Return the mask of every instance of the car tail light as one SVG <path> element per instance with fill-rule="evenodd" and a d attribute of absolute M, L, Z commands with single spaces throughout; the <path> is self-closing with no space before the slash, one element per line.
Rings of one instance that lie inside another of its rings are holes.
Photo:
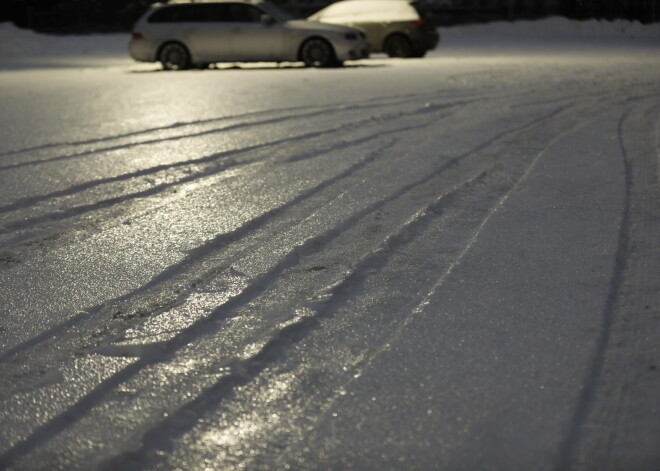
<path fill-rule="evenodd" d="M 145 39 L 141 33 L 137 32 L 133 32 L 132 35 L 132 39 L 137 40 Z"/>
<path fill-rule="evenodd" d="M 416 28 L 419 28 L 425 26 L 426 22 L 424 19 L 420 18 L 412 22 L 412 26 Z"/>

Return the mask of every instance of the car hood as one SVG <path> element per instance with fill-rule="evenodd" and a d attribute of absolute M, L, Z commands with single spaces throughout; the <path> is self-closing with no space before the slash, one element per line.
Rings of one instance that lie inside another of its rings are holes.
<path fill-rule="evenodd" d="M 350 27 L 346 26 L 324 23 L 314 21 L 304 20 L 291 20 L 287 21 L 287 25 L 294 28 L 298 29 L 314 31 L 319 31 L 331 33 L 342 33 L 353 32 L 360 31 L 355 28 Z"/>

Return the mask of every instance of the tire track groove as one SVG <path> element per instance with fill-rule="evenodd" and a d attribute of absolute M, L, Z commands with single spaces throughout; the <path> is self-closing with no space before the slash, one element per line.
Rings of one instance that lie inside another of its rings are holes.
<path fill-rule="evenodd" d="M 660 121 L 657 115 L 660 104 L 639 103 L 624 111 L 618 123 L 617 137 L 626 173 L 626 200 L 617 254 L 617 269 L 612 278 L 611 290 L 603 314 L 602 328 L 593 363 L 585 382 L 586 386 L 574 418 L 567 444 L 558 467 L 564 466 L 568 469 L 655 469 L 660 462 L 657 446 L 653 441 L 653 430 L 647 430 L 648 437 L 635 443 L 636 454 L 629 454 L 630 438 L 626 435 L 634 432 L 632 428 L 649 427 L 657 400 L 648 399 L 659 392 L 657 376 L 648 374 L 647 365 L 657 360 L 659 351 L 653 337 L 658 331 L 657 320 L 653 321 L 653 305 L 657 311 L 658 243 L 651 234 L 657 234 L 658 218 L 657 203 L 660 190 L 658 186 L 660 147 L 658 140 Z M 646 420 L 630 419 L 633 413 L 645 414 Z"/>
<path fill-rule="evenodd" d="M 476 146 L 471 150 L 445 161 L 431 174 L 403 186 L 397 191 L 355 213 L 338 226 L 322 234 L 308 238 L 296 244 L 271 268 L 252 280 L 247 288 L 205 317 L 183 330 L 172 339 L 149 350 L 133 364 L 104 381 L 74 405 L 35 430 L 31 435 L 0 456 L 0 463 L 11 463 L 45 442 L 51 437 L 69 427 L 73 416 L 74 421 L 89 411 L 107 395 L 114 387 L 127 381 L 148 366 L 167 361 L 181 348 L 208 334 L 214 322 L 228 318 L 233 311 L 257 298 L 287 269 L 299 263 L 301 256 L 316 251 L 325 246 L 366 216 L 409 191 L 435 178 L 443 172 L 455 166 L 462 160 L 484 149 L 507 136 L 516 134 L 557 116 L 572 106 L 568 105 L 554 110 L 550 113 L 517 127 L 502 132 Z M 285 331 L 292 331 L 293 327 Z M 221 390 L 225 386 L 218 386 Z"/>
<path fill-rule="evenodd" d="M 378 159 L 378 152 L 373 152 L 334 177 L 315 186 L 302 193 L 292 200 L 249 221 L 232 231 L 219 235 L 207 243 L 190 253 L 184 260 L 155 277 L 147 284 L 117 299 L 102 303 L 75 315 L 79 322 L 88 318 L 97 317 L 101 312 L 112 306 L 143 295 L 151 290 L 155 290 L 165 282 L 174 278 L 189 270 L 196 265 L 197 260 L 204 259 L 266 225 L 268 221 L 285 211 L 312 197 L 332 185 Z M 523 131 L 530 127 L 552 118 L 570 108 L 572 105 L 566 105 L 521 126 L 500 133 L 474 147 L 468 151 L 451 159 L 445 163 L 439 171 L 443 171 L 471 155 L 484 149 L 508 135 Z M 24 342 L 6 351 L 0 357 L 0 363 L 8 360 L 19 352 L 29 349 L 62 333 L 62 327 L 56 326 L 38 337 L 39 341 L 32 340 Z M 67 329 L 71 327 L 71 321 L 69 319 L 60 325 Z M 394 141 L 386 141 L 382 149 L 393 146 Z M 433 125 L 431 121 L 427 126 Z"/>
<path fill-rule="evenodd" d="M 409 99 L 400 97 L 392 97 L 386 100 L 368 101 L 353 105 L 317 106 L 305 106 L 261 111 L 195 121 L 177 123 L 167 126 L 150 128 L 146 130 L 127 133 L 109 137 L 61 144 L 48 144 L 18 151 L 11 151 L 0 155 L 0 157 L 7 155 L 57 147 L 72 146 L 77 147 L 89 144 L 108 142 L 138 136 L 146 135 L 146 140 L 124 144 L 117 144 L 36 160 L 21 162 L 0 166 L 0 171 L 8 170 L 66 160 L 124 149 L 189 138 L 202 137 L 207 135 L 241 129 L 275 124 L 288 121 L 303 120 L 318 116 L 326 116 L 331 113 L 360 111 L 397 105 L 405 105 L 410 103 Z M 265 115 L 275 111 L 282 115 L 259 120 L 241 122 L 222 127 L 193 132 L 183 132 L 179 135 L 169 136 L 159 138 L 151 137 L 150 134 L 157 134 L 166 131 L 218 122 Z M 416 99 L 433 96 L 428 93 L 416 97 Z M 292 114 L 291 111 L 297 111 L 311 109 L 311 111 Z M 475 101 L 483 97 L 473 98 L 463 100 Z"/>
<path fill-rule="evenodd" d="M 367 278 L 378 275 L 394 254 L 398 254 L 414 243 L 435 221 L 442 218 L 445 212 L 463 198 L 468 188 L 481 185 L 490 172 L 490 168 L 459 184 L 453 189 L 435 199 L 413 215 L 395 231 L 388 234 L 378 247 L 356 262 L 342 279 L 325 288 L 322 292 L 317 293 L 318 301 L 311 301 L 308 306 L 313 306 L 311 314 L 301 316 L 274 334 L 253 357 L 231 363 L 232 372 L 220 379 L 192 401 L 186 404 L 147 431 L 140 440 L 140 447 L 109 459 L 102 465 L 101 469 L 113 469 L 120 463 L 137 463 L 154 455 L 155 450 L 172 448 L 174 438 L 180 436 L 231 395 L 238 388 L 248 385 L 265 371 L 271 371 L 275 363 L 288 354 L 291 348 L 308 337 L 315 331 L 323 328 L 323 322 L 333 318 L 353 299 L 360 293 Z M 521 162 L 528 167 L 516 178 L 508 178 L 505 185 L 498 181 L 492 184 L 498 188 L 495 194 L 504 193 L 501 197 L 497 196 L 496 201 L 479 224 L 475 233 L 468 239 L 467 244 L 443 273 L 439 283 L 446 278 L 469 250 L 490 218 L 505 201 L 512 189 L 524 180 L 544 151 L 540 151 L 531 162 Z M 378 349 L 365 355 L 352 354 L 357 360 L 345 373 L 349 380 L 336 388 L 343 390 L 354 378 L 356 369 L 366 366 L 383 351 L 387 344 L 385 340 Z M 397 335 L 417 312 L 422 309 L 426 300 L 437 287 L 437 283 L 431 291 L 403 322 L 399 323 L 387 337 L 388 342 Z M 320 410 L 328 410 L 339 395 L 325 401 Z M 317 407 L 319 398 L 315 396 L 309 400 Z M 545 146 L 551 145 L 558 137 Z"/>
<path fill-rule="evenodd" d="M 365 118 L 320 131 L 314 131 L 241 148 L 212 154 L 200 158 L 155 166 L 145 169 L 116 176 L 94 180 L 76 185 L 46 194 L 26 197 L 0 207 L 0 214 L 27 208 L 53 199 L 71 196 L 102 185 L 127 181 L 137 178 L 148 176 L 167 171 L 186 169 L 201 165 L 209 165 L 223 159 L 228 159 L 262 149 L 328 135 L 330 133 L 339 133 L 371 123 L 381 123 L 395 120 L 405 116 L 414 116 L 436 112 L 443 109 L 449 109 L 476 102 L 476 100 L 466 100 L 446 104 L 416 108 L 409 112 L 392 112 Z M 191 182 L 196 178 L 202 178 L 226 170 L 226 168 L 214 169 L 199 170 L 199 177 L 194 174 L 180 180 L 160 185 L 157 191 L 153 188 L 137 193 L 150 195 L 179 184 Z M 22 223 L 5 223 L 3 232 L 8 232 L 13 228 L 20 228 L 30 226 L 29 222 Z M 354 143 L 361 143 L 360 139 L 353 142 L 339 143 L 342 149 Z M 123 201 L 131 196 L 126 194 L 124 197 L 116 197 L 108 200 Z M 238 162 L 224 163 L 229 168 L 240 164 Z M 309 154 L 305 153 L 291 161 L 299 159 L 308 158 Z M 408 130 L 413 128 L 403 125 L 399 130 Z M 370 134 L 369 139 L 377 137 L 378 133 Z M 334 148 L 330 148 L 322 153 L 331 152 Z"/>

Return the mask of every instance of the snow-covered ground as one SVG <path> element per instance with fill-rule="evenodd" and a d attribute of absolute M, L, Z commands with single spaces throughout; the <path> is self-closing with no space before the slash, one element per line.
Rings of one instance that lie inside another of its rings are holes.
<path fill-rule="evenodd" d="M 660 41 L 660 26 L 620 20 L 610 21 L 571 21 L 561 18 L 550 18 L 539 21 L 522 21 L 514 23 L 504 22 L 439 29 L 442 39 L 441 47 L 430 53 L 431 56 L 501 54 L 510 55 L 534 53 L 565 53 L 577 49 L 582 52 L 610 54 L 623 51 L 641 54 L 656 54 Z M 128 34 L 114 34 L 83 36 L 57 36 L 40 34 L 18 28 L 10 23 L 0 23 L 0 69 L 64 67 L 106 67 L 133 64 L 127 54 Z"/>
<path fill-rule="evenodd" d="M 424 59 L 390 60 L 380 56 L 338 69 L 308 69 L 292 64 L 221 65 L 219 70 L 163 73 L 156 64 L 134 64 L 125 53 L 128 36 L 50 37 L 0 24 L 0 399 L 0 469 L 229 469 L 656 470 L 660 468 L 660 127 L 660 25 L 551 19 L 535 22 L 508 23 L 441 29 L 442 43 Z"/>

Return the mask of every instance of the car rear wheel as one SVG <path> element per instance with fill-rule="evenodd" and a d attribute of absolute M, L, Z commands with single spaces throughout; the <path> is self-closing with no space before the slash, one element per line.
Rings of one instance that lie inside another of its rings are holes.
<path fill-rule="evenodd" d="M 387 38 L 384 49 L 389 57 L 399 57 L 404 58 L 411 57 L 413 52 L 412 49 L 412 45 L 409 39 L 404 36 L 400 34 L 396 34 L 391 36 Z"/>
<path fill-rule="evenodd" d="M 160 50 L 158 58 L 165 70 L 182 70 L 190 67 L 190 55 L 186 47 L 179 43 L 175 42 L 164 44 Z"/>
<path fill-rule="evenodd" d="M 307 67 L 328 67 L 337 64 L 333 48 L 326 40 L 319 38 L 311 38 L 305 42 L 301 48 L 300 57 Z"/>

